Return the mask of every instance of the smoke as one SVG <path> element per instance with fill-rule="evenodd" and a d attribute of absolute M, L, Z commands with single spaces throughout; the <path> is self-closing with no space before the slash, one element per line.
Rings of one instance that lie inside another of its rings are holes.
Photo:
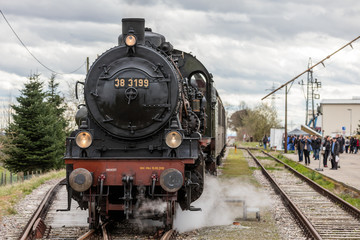
<path fill-rule="evenodd" d="M 242 217 L 243 210 L 242 205 L 231 203 L 229 203 L 229 200 L 245 200 L 247 207 L 257 207 L 259 208 L 269 206 L 270 202 L 265 193 L 261 192 L 251 185 L 242 182 L 238 179 L 233 179 L 229 180 L 216 178 L 211 176 L 206 176 L 204 190 L 203 194 L 198 200 L 192 203 L 192 206 L 202 208 L 202 211 L 193 212 L 189 211 L 182 211 L 178 206 L 174 222 L 174 227 L 178 232 L 183 232 L 207 226 L 226 225 L 231 224 L 237 218 Z"/>
<path fill-rule="evenodd" d="M 153 200 L 149 199 L 144 199 L 146 200 L 142 201 L 141 205 L 137 211 L 140 212 L 146 212 L 154 214 L 159 214 L 163 213 L 166 209 L 168 204 L 161 199 L 157 199 Z"/>
<path fill-rule="evenodd" d="M 133 218 L 130 222 L 136 227 L 136 228 L 139 233 L 149 233 L 154 232 L 157 228 L 162 226 L 162 221 L 152 220 L 146 218 L 152 218 L 156 216 L 160 216 L 166 211 L 167 207 L 167 203 L 160 199 L 150 200 L 152 199 L 144 199 L 138 209 L 135 210 L 134 220 Z"/>

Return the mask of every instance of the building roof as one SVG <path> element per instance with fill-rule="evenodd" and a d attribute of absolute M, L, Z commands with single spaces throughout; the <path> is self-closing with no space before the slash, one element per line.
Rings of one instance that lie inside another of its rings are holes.
<path fill-rule="evenodd" d="M 360 98 L 355 98 L 351 99 L 323 99 L 320 104 L 322 105 L 331 104 L 338 104 L 340 105 L 347 104 L 345 105 L 350 104 L 360 104 Z"/>

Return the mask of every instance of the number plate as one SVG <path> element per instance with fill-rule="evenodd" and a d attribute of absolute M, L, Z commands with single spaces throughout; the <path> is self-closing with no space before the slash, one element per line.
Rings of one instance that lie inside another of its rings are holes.
<path fill-rule="evenodd" d="M 139 88 L 148 88 L 150 84 L 150 81 L 146 78 L 116 78 L 114 81 L 114 87 L 117 88 L 126 88 L 130 87 Z"/>

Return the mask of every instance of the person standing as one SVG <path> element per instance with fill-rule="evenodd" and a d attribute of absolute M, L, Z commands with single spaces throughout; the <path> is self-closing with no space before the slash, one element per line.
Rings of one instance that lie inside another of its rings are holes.
<path fill-rule="evenodd" d="M 341 134 L 337 139 L 339 143 L 339 153 L 343 153 L 344 152 L 344 148 L 345 142 L 344 138 Z"/>
<path fill-rule="evenodd" d="M 292 142 L 291 149 L 289 149 L 294 151 L 295 149 L 295 143 L 296 137 L 294 136 L 292 136 L 291 141 Z"/>
<path fill-rule="evenodd" d="M 302 141 L 304 145 L 303 148 L 303 149 L 305 160 L 305 165 L 310 165 L 310 152 L 312 151 L 311 140 L 306 136 L 305 135 Z"/>
<path fill-rule="evenodd" d="M 354 153 L 354 149 L 356 146 L 356 142 L 354 138 L 355 137 L 351 137 L 350 142 L 350 153 Z"/>
<path fill-rule="evenodd" d="M 319 160 L 320 158 L 319 159 L 321 144 L 321 138 L 317 136 L 315 136 L 313 141 L 312 144 L 313 149 L 314 153 L 314 160 Z"/>
<path fill-rule="evenodd" d="M 348 153 L 349 151 L 350 142 L 349 137 L 346 137 L 345 142 L 345 152 Z"/>
<path fill-rule="evenodd" d="M 330 154 L 331 146 L 331 138 L 328 136 L 326 136 L 324 140 L 323 146 L 325 150 L 324 153 L 323 163 L 324 167 L 328 167 L 327 164 L 327 160 Z"/>
<path fill-rule="evenodd" d="M 262 140 L 263 142 L 264 149 L 266 150 L 266 146 L 268 142 L 268 140 L 267 135 L 265 135 Z"/>
<path fill-rule="evenodd" d="M 304 145 L 301 140 L 302 140 L 302 135 L 301 135 L 297 137 L 296 140 L 296 147 L 298 152 L 299 162 L 302 162 L 303 160 L 303 151 Z"/>
<path fill-rule="evenodd" d="M 311 140 L 311 144 L 313 151 L 313 158 L 315 161 L 315 148 L 314 147 L 316 136 L 312 135 L 310 138 Z"/>
<path fill-rule="evenodd" d="M 339 160 L 339 152 L 340 148 L 339 143 L 335 137 L 332 139 L 331 150 L 331 160 L 332 168 L 330 169 L 335 170 L 337 170 L 337 163 Z"/>

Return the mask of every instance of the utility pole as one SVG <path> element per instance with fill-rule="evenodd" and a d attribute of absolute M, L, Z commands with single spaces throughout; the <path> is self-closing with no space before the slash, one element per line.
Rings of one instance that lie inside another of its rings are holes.
<path fill-rule="evenodd" d="M 312 96 L 310 89 L 312 89 L 313 75 L 313 71 L 311 68 L 311 70 L 307 72 L 307 87 L 306 104 L 306 119 L 305 123 L 308 127 L 309 123 L 309 103 L 311 103 L 314 101 L 311 101 L 309 97 Z M 312 64 L 311 59 L 309 57 L 308 68 L 310 68 Z"/>
<path fill-rule="evenodd" d="M 285 89 L 285 129 L 284 144 L 284 152 L 287 153 L 287 92 L 288 94 L 287 87 L 288 87 L 286 84 Z"/>
<path fill-rule="evenodd" d="M 275 105 L 276 95 L 275 93 L 271 95 L 271 106 L 274 110 L 275 109 Z M 267 90 L 274 91 L 275 89 L 275 85 L 273 81 L 273 84 L 271 88 L 269 89 L 265 89 Z"/>
<path fill-rule="evenodd" d="M 86 70 L 87 70 L 86 73 L 90 72 L 89 71 L 89 57 L 87 57 L 86 60 L 86 67 L 87 65 Z"/>
<path fill-rule="evenodd" d="M 315 99 L 320 99 L 320 94 L 315 94 L 315 90 L 316 92 L 320 87 L 321 89 L 321 82 L 316 79 L 316 77 L 314 81 L 313 74 L 313 69 L 312 70 L 308 71 L 307 86 L 307 101 L 306 108 L 307 106 L 306 113 L 306 125 L 308 126 L 310 125 L 309 120 L 309 106 L 311 106 L 312 126 L 314 130 L 316 126 L 315 121 L 316 123 L 315 110 Z M 310 57 L 309 59 L 308 68 L 312 67 L 312 61 Z"/>
<path fill-rule="evenodd" d="M 315 107 L 315 99 L 320 99 L 320 95 L 315 93 L 320 87 L 321 89 L 321 82 L 319 82 L 316 78 L 314 81 L 313 75 L 312 62 L 311 58 L 309 58 L 308 67 L 308 69 L 310 69 L 307 73 L 306 94 L 305 98 L 306 100 L 306 108 L 305 121 L 305 125 L 308 126 L 312 125 L 312 127 L 314 130 L 316 126 L 315 122 L 316 118 Z M 299 84 L 303 86 L 305 85 L 302 79 L 299 83 Z M 309 116 L 311 116 L 310 120 Z"/>

